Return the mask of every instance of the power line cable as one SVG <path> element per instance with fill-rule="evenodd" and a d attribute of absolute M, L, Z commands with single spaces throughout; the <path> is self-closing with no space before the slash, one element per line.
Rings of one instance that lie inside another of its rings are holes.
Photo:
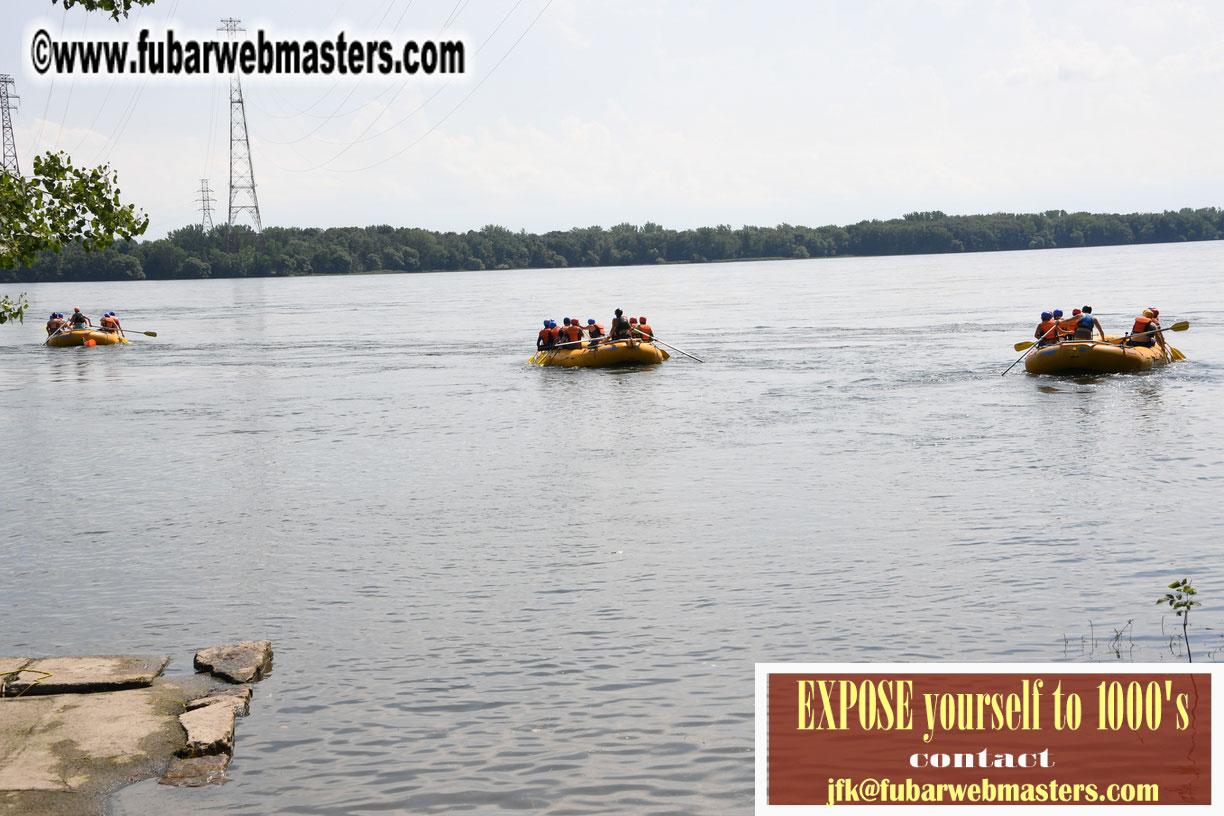
<path fill-rule="evenodd" d="M 377 167 L 401 155 L 417 145 L 444 123 L 469 99 L 476 93 L 510 55 L 551 5 L 554 0 L 549 0 L 506 53 L 459 103 L 433 125 L 423 134 L 403 148 L 379 161 L 364 167 L 332 171 L 345 173 L 360 172 Z"/>

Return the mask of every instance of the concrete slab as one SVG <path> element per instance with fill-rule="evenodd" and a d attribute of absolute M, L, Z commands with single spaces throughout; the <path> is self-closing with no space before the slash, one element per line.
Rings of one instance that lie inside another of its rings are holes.
<path fill-rule="evenodd" d="M 236 716 L 246 716 L 249 712 L 249 704 L 252 694 L 252 688 L 248 683 L 240 686 L 216 690 L 206 696 L 187 702 L 187 711 L 209 705 L 224 703 L 232 707 Z"/>
<path fill-rule="evenodd" d="M 270 667 L 273 654 L 270 641 L 247 641 L 236 644 L 217 646 L 197 651 L 194 660 L 194 665 L 197 670 L 208 672 L 220 678 L 236 683 L 247 683 L 261 679 Z"/>
<path fill-rule="evenodd" d="M 97 814 L 107 793 L 144 776 L 160 776 L 185 739 L 177 718 L 187 700 L 196 698 L 209 687 L 206 678 L 188 677 L 173 683 L 158 678 L 152 687 L 95 694 L 39 695 L 0 699 L 0 815 L 63 814 Z"/>
<path fill-rule="evenodd" d="M 18 674 L 10 675 L 2 693 L 7 697 L 101 692 L 148 687 L 162 672 L 169 661 L 169 657 L 133 655 L 95 656 L 43 658 L 30 660 Z"/>
<path fill-rule="evenodd" d="M 233 747 L 235 720 L 235 712 L 233 706 L 225 703 L 216 703 L 185 712 L 178 717 L 179 721 L 186 733 L 186 745 L 178 751 L 180 757 L 195 757 L 223 753 L 232 753 Z"/>

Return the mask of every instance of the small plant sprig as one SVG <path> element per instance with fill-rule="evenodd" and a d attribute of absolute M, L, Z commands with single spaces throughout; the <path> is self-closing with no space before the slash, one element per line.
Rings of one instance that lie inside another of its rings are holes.
<path fill-rule="evenodd" d="M 1187 630 L 1189 616 L 1193 607 L 1201 605 L 1201 603 L 1192 598 L 1198 593 L 1187 578 L 1170 584 L 1166 587 L 1173 592 L 1167 592 L 1157 603 L 1157 605 L 1168 604 L 1183 621 L 1183 639 L 1186 645 L 1188 662 L 1192 662 L 1192 658 Z"/>

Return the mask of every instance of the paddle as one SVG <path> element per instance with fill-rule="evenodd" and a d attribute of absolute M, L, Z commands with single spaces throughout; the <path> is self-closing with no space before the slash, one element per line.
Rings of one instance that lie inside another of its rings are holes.
<path fill-rule="evenodd" d="M 66 322 L 60 325 L 52 334 L 50 334 L 44 342 L 44 345 L 47 345 L 51 339 L 58 335 L 62 332 L 70 325 Z"/>
<path fill-rule="evenodd" d="M 1038 341 L 1029 342 L 1026 344 L 1017 344 L 1016 350 L 1025 349 L 1025 353 L 1008 367 L 1000 376 L 1004 376 L 1017 364 L 1031 353 L 1031 347 L 1035 346 L 1037 342 L 1044 339 L 1059 326 L 1056 321 L 1041 337 Z"/>
<path fill-rule="evenodd" d="M 699 362 L 704 363 L 705 361 L 676 347 L 658 339 L 657 337 L 650 335 L 641 335 L 647 338 L 652 342 L 660 344 L 672 349 Z"/>
<path fill-rule="evenodd" d="M 125 333 L 128 331 L 132 331 L 134 333 L 140 334 L 152 337 L 156 337 L 158 336 L 157 332 L 149 331 L 142 331 L 127 329 L 123 329 L 122 332 Z"/>

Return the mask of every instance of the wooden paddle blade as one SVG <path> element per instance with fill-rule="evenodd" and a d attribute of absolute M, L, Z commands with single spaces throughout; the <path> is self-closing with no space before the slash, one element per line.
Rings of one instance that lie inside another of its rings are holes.
<path fill-rule="evenodd" d="M 1179 350 L 1174 347 L 1169 346 L 1172 361 L 1183 361 L 1187 359 L 1185 355 Z"/>
<path fill-rule="evenodd" d="M 1018 351 L 1022 351 L 1031 347 L 1036 343 L 1033 341 L 1028 341 L 1014 344 L 1014 350 Z"/>
<path fill-rule="evenodd" d="M 664 360 L 668 360 L 670 359 L 670 355 L 667 351 L 663 349 L 659 349 L 661 353 Z"/>
<path fill-rule="evenodd" d="M 1166 329 L 1166 331 L 1182 332 L 1189 329 L 1189 321 L 1181 321 Z"/>

